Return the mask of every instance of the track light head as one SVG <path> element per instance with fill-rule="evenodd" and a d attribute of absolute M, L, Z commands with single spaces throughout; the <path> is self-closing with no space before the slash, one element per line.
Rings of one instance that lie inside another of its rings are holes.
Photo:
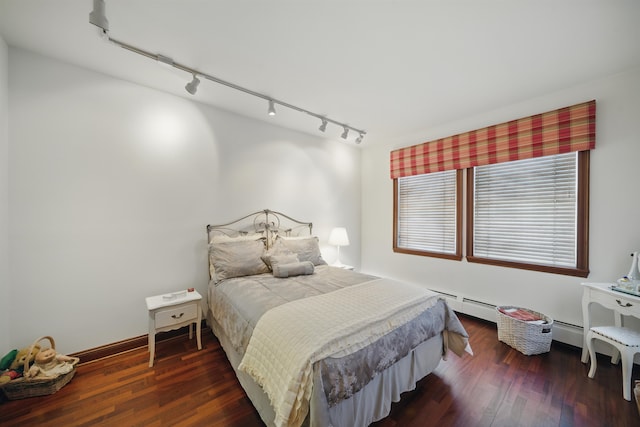
<path fill-rule="evenodd" d="M 275 105 L 273 100 L 269 100 L 268 115 L 271 116 L 275 116 L 276 114 Z"/>
<path fill-rule="evenodd" d="M 364 136 L 364 133 L 362 132 L 360 132 L 358 137 L 356 138 L 355 142 L 356 144 L 360 144 L 361 143 Z"/>
<path fill-rule="evenodd" d="M 105 4 L 104 0 L 93 0 L 93 11 L 89 15 L 89 22 L 94 25 L 95 25 L 103 30 L 103 32 L 108 32 L 109 28 L 109 24 L 105 12 Z"/>
<path fill-rule="evenodd" d="M 343 139 L 347 139 L 349 131 L 349 128 L 345 126 L 343 128 L 344 130 L 342 134 L 341 133 L 341 138 Z"/>
<path fill-rule="evenodd" d="M 197 91 L 200 81 L 194 73 L 192 81 L 188 82 L 185 86 L 185 90 L 192 95 L 195 95 Z"/>
<path fill-rule="evenodd" d="M 325 132 L 328 122 L 325 118 L 321 119 L 322 122 L 319 128 L 319 129 L 321 132 Z"/>

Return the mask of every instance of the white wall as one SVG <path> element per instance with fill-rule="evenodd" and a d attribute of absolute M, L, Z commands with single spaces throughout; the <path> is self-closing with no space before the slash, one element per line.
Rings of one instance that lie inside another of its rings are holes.
<path fill-rule="evenodd" d="M 11 329 L 9 323 L 9 311 L 11 290 L 9 285 L 10 281 L 10 276 L 8 260 L 8 180 L 9 176 L 8 143 L 8 48 L 4 40 L 0 36 L 0 354 L 5 349 L 10 349 L 10 341 Z"/>
<path fill-rule="evenodd" d="M 640 126 L 640 68 L 629 72 L 553 93 L 522 103 L 426 130 L 419 134 L 397 139 L 384 146 L 365 148 L 362 161 L 363 184 L 362 269 L 371 273 L 399 278 L 435 289 L 496 305 L 508 304 L 528 307 L 544 313 L 555 319 L 576 325 L 582 325 L 581 295 L 582 291 L 580 283 L 584 281 L 611 281 L 627 274 L 631 263 L 630 252 L 640 249 L 639 195 Z M 392 253 L 392 181 L 389 177 L 389 153 L 393 149 L 439 138 L 571 105 L 593 99 L 597 99 L 596 148 L 591 155 L 590 228 L 590 274 L 587 279 L 508 268 Z"/>
<path fill-rule="evenodd" d="M 21 347 L 40 335 L 53 335 L 61 352 L 74 352 L 145 334 L 148 326 L 144 297 L 193 286 L 205 296 L 208 278 L 205 225 L 209 223 L 224 223 L 254 211 L 270 208 L 313 223 L 326 259 L 332 263 L 336 252 L 325 244 L 332 226 L 348 226 L 354 244 L 342 250 L 342 261 L 357 264 L 359 260 L 360 178 L 360 151 L 352 146 L 291 131 L 268 123 L 245 118 L 191 101 L 16 49 L 9 48 L 9 159 L 11 164 L 9 195 L 9 256 L 12 267 L 11 332 L 12 345 Z"/>

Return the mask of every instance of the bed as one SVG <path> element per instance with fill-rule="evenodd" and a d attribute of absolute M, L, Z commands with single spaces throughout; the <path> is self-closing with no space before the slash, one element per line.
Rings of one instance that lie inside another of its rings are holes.
<path fill-rule="evenodd" d="M 400 394 L 415 388 L 416 382 L 434 370 L 441 359 L 451 351 L 460 356 L 471 352 L 466 331 L 444 299 L 425 288 L 327 265 L 322 257 L 312 223 L 299 221 L 279 212 L 264 209 L 226 224 L 207 226 L 210 281 L 208 292 L 207 322 L 223 348 L 242 386 L 267 426 L 366 426 L 388 415 L 392 402 L 400 401 Z"/>

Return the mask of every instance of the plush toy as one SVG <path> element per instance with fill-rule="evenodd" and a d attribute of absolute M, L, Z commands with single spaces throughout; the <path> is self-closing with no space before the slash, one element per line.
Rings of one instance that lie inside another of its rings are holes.
<path fill-rule="evenodd" d="M 0 384 L 3 384 L 8 382 L 21 376 L 21 375 L 22 374 L 15 370 L 7 370 L 0 375 Z"/>
<path fill-rule="evenodd" d="M 15 349 L 5 355 L 0 361 L 0 371 L 2 371 L 2 374 L 0 374 L 0 384 L 3 384 L 12 380 L 19 376 L 18 372 L 14 370 L 8 370 L 10 366 L 14 360 L 19 350 Z"/>
<path fill-rule="evenodd" d="M 50 378 L 65 374 L 72 371 L 79 358 L 59 354 L 52 348 L 47 348 L 38 352 L 35 357 L 35 362 L 25 374 L 25 378 L 31 378 L 35 377 L 42 378 Z"/>
<path fill-rule="evenodd" d="M 5 370 L 9 369 L 12 363 L 15 359 L 18 352 L 18 351 L 19 350 L 16 349 L 12 350 L 3 357 L 0 361 L 0 370 L 4 371 Z"/>
<path fill-rule="evenodd" d="M 15 358 L 8 369 L 17 371 L 21 373 L 24 369 L 24 364 L 25 360 L 28 360 L 28 365 L 34 362 L 35 356 L 40 350 L 40 345 L 36 344 L 32 352 L 30 352 L 30 347 L 24 348 L 18 351 Z"/>
<path fill-rule="evenodd" d="M 24 361 L 28 359 L 28 366 L 34 361 L 36 353 L 40 350 L 40 346 L 36 345 L 31 353 L 29 352 L 30 347 L 19 350 L 13 350 L 11 351 L 1 359 L 0 364 L 4 371 L 0 376 L 0 384 L 6 383 L 23 375 L 24 367 Z"/>

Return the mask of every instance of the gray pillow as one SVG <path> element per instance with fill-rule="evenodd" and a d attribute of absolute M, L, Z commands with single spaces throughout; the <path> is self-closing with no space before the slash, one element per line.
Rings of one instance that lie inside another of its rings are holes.
<path fill-rule="evenodd" d="M 284 264 L 282 263 L 273 265 L 273 277 L 284 278 L 302 275 L 309 275 L 313 274 L 314 270 L 314 265 L 309 261 L 304 261 L 300 262 L 288 263 Z"/>
<path fill-rule="evenodd" d="M 307 238 L 289 238 L 278 236 L 275 243 L 274 248 L 276 248 L 280 245 L 298 256 L 299 261 L 310 261 L 315 266 L 328 264 L 323 260 L 318 243 L 318 238 L 314 236 L 310 236 Z"/>
<path fill-rule="evenodd" d="M 211 244 L 209 248 L 210 261 L 215 270 L 215 281 L 218 282 L 225 279 L 258 274 L 270 272 L 268 268 L 263 261 L 261 257 L 265 250 L 264 239 L 257 240 L 235 241 L 222 242 Z"/>
<path fill-rule="evenodd" d="M 269 270 L 272 270 L 272 264 L 280 262 L 281 263 L 289 263 L 298 262 L 299 260 L 296 254 L 288 250 L 282 245 L 275 245 L 265 252 L 262 257 L 263 262 L 268 266 Z"/>
<path fill-rule="evenodd" d="M 272 269 L 277 267 L 279 265 L 296 263 L 300 262 L 296 254 L 292 253 L 273 255 L 270 258 L 270 264 Z"/>

